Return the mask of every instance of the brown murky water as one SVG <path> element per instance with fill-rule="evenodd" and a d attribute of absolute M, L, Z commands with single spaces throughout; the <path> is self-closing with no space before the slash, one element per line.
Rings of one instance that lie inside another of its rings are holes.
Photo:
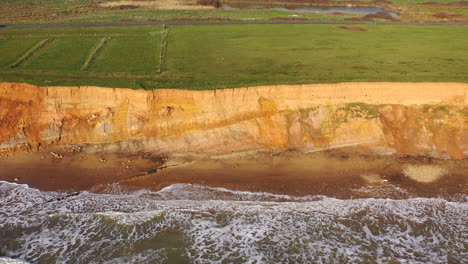
<path fill-rule="evenodd" d="M 236 4 L 223 5 L 223 9 L 227 10 L 238 9 L 268 9 L 282 11 L 286 11 L 298 13 L 332 13 L 355 14 L 372 14 L 380 12 L 387 12 L 386 10 L 380 8 L 364 7 L 357 7 L 335 6 L 321 6 L 299 5 L 286 5 L 276 4 L 270 5 L 260 4 L 238 3 Z M 398 16 L 395 12 L 388 12 L 390 14 L 395 17 Z"/>

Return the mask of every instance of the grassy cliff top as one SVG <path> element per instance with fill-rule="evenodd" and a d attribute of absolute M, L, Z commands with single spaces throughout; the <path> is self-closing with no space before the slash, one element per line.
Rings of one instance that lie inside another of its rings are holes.
<path fill-rule="evenodd" d="M 327 83 L 360 81 L 439 82 L 468 82 L 468 29 L 464 27 L 430 26 L 395 26 L 364 25 L 357 26 L 317 25 L 198 25 L 194 26 L 171 26 L 164 28 L 160 26 L 95 28 L 29 29 L 6 29 L 0 31 L 0 81 L 10 81 L 25 82 L 43 85 L 87 85 L 152 89 L 158 88 L 209 89 L 271 84 Z"/>

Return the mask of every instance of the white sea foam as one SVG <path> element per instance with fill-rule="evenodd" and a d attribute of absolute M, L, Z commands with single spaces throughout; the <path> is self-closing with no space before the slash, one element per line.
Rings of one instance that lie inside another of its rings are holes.
<path fill-rule="evenodd" d="M 94 215 L 97 216 L 101 216 L 109 219 L 112 220 L 121 225 L 132 225 L 144 223 L 152 220 L 159 217 L 164 217 L 166 211 L 162 210 L 156 210 L 154 211 L 146 211 L 130 213 L 114 212 L 95 213 Z"/>
<path fill-rule="evenodd" d="M 146 197 L 158 198 L 162 200 L 222 200 L 245 201 L 310 201 L 319 200 L 325 197 L 321 195 L 313 196 L 303 196 L 301 197 L 263 192 L 237 191 L 219 187 L 214 187 L 191 184 L 173 184 L 162 189 L 156 192 L 150 192 L 140 193 L 139 196 Z"/>
<path fill-rule="evenodd" d="M 29 264 L 29 262 L 25 261 L 26 260 L 16 259 L 8 258 L 4 257 L 0 257 L 0 264 Z"/>
<path fill-rule="evenodd" d="M 174 185 L 159 192 L 141 191 L 136 193 L 102 194 L 84 192 L 79 195 L 67 197 L 63 193 L 44 192 L 22 185 L 0 182 L 0 235 L 5 235 L 0 245 L 0 251 L 7 255 L 42 263 L 47 256 L 57 262 L 72 263 L 174 263 L 174 255 L 181 256 L 179 263 L 292 263 L 387 263 L 393 261 L 401 263 L 461 263 L 468 258 L 466 247 L 468 206 L 467 202 L 451 202 L 441 199 L 415 198 L 398 200 L 369 198 L 363 199 L 343 200 L 325 197 L 299 202 L 297 197 L 278 196 L 288 202 L 278 202 L 273 194 L 241 192 L 226 189 L 201 186 Z M 209 196 L 209 191 L 216 193 L 214 197 L 235 196 L 253 197 L 250 201 L 232 200 L 200 199 Z M 203 192 L 198 200 L 169 200 L 169 198 L 190 198 L 198 195 L 189 192 Z M 265 197 L 273 197 L 269 202 Z"/>

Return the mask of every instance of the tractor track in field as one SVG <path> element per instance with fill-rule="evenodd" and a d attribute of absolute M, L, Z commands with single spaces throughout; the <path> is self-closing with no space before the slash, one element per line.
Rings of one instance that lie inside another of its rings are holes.
<path fill-rule="evenodd" d="M 103 27 L 117 27 L 140 26 L 164 26 L 162 25 L 171 26 L 198 25 L 371 25 L 394 26 L 438 26 L 461 27 L 468 27 L 468 24 L 446 24 L 424 23 L 425 24 L 417 23 L 402 23 L 380 22 L 325 22 L 303 21 L 293 21 L 285 22 L 277 21 L 273 22 L 268 22 L 166 22 L 144 23 L 139 23 L 127 24 L 123 23 L 117 24 L 86 24 L 64 25 L 36 25 L 14 26 L 0 26 L 0 29 L 30 29 L 53 28 L 80 28 Z"/>
<path fill-rule="evenodd" d="M 48 38 L 41 41 L 27 51 L 17 60 L 9 67 L 11 68 L 15 68 L 19 66 L 45 48 L 51 44 L 54 40 L 53 38 Z"/>

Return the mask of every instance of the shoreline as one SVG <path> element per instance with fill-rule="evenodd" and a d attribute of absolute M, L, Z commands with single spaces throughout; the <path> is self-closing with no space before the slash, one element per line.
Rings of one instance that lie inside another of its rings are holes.
<path fill-rule="evenodd" d="M 196 91 L 163 89 L 150 91 L 93 87 L 39 87 L 32 85 L 0 82 L 0 152 L 0 180 L 14 181 L 44 190 L 82 191 L 86 190 L 103 191 L 108 184 L 117 182 L 129 188 L 158 190 L 175 183 L 197 184 L 234 190 L 257 191 L 293 195 L 328 195 L 336 197 L 353 197 L 361 195 L 353 191 L 362 187 L 395 185 L 421 196 L 468 193 L 467 181 L 468 169 L 467 93 L 468 84 L 458 83 L 350 83 L 306 85 L 278 85 L 207 91 Z"/>
<path fill-rule="evenodd" d="M 323 195 L 341 199 L 364 198 L 384 198 L 399 199 L 407 197 L 450 197 L 468 194 L 468 160 L 443 160 L 430 158 L 395 155 L 382 156 L 363 154 L 357 148 L 354 154 L 340 150 L 333 150 L 311 153 L 303 153 L 295 151 L 274 152 L 255 152 L 214 157 L 188 156 L 169 157 L 144 153 L 117 154 L 101 153 L 94 155 L 77 152 L 64 153 L 59 159 L 48 152 L 23 153 L 0 159 L 0 180 L 24 184 L 42 191 L 57 191 L 69 193 L 87 191 L 98 193 L 107 193 L 110 187 L 117 185 L 131 192 L 145 189 L 156 192 L 174 184 L 190 184 L 238 191 L 261 192 L 298 197 L 316 195 Z"/>

